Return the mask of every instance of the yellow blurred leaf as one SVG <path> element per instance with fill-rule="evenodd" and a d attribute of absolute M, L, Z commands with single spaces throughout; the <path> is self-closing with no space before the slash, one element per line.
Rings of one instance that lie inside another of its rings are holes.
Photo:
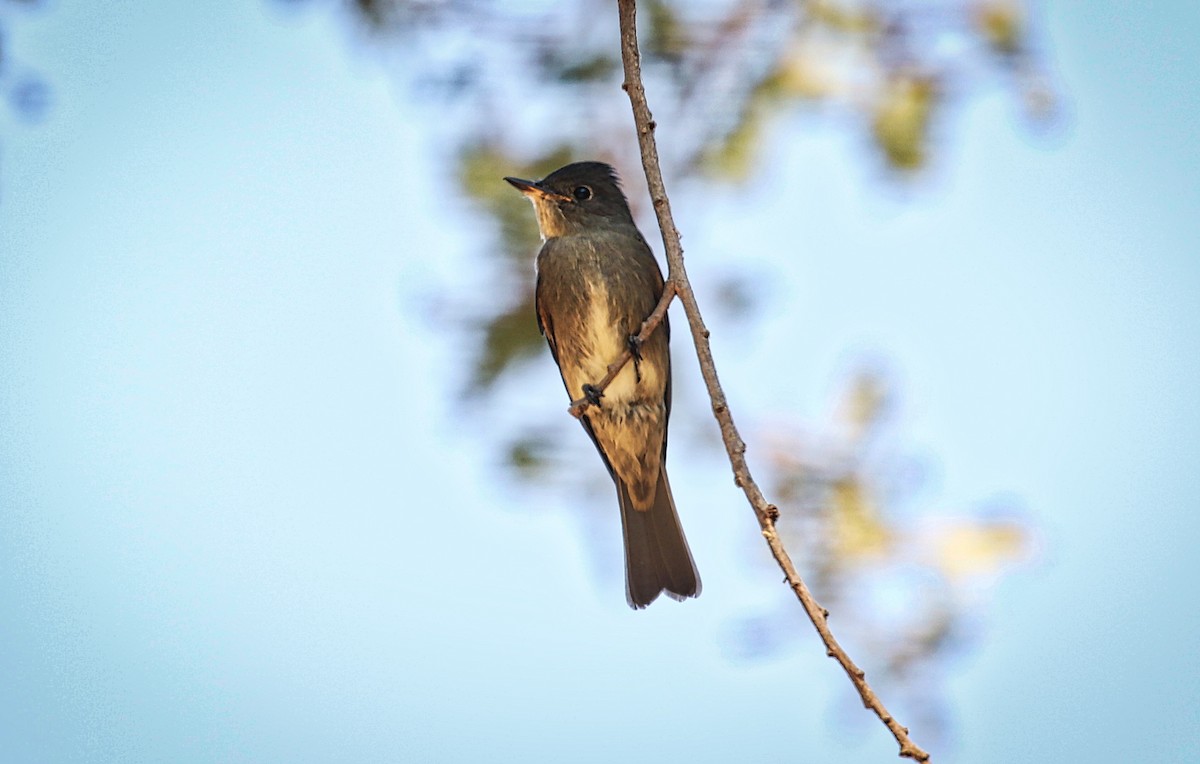
<path fill-rule="evenodd" d="M 990 47 L 996 52 L 1003 55 L 1012 55 L 1021 51 L 1025 32 L 1024 15 L 1020 4 L 1011 0 L 989 0 L 979 4 L 976 9 L 975 18 L 978 28 Z"/>
<path fill-rule="evenodd" d="M 836 31 L 854 34 L 868 32 L 876 27 L 876 21 L 874 16 L 868 9 L 861 7 L 851 7 L 863 5 L 855 3 L 834 2 L 830 0 L 812 0 L 807 3 L 809 18 L 816 22 Z"/>
<path fill-rule="evenodd" d="M 831 505 L 831 516 L 838 555 L 848 559 L 883 556 L 888 552 L 892 535 L 887 527 L 881 523 L 877 508 L 868 495 L 861 481 L 856 476 L 835 481 L 832 486 Z"/>
<path fill-rule="evenodd" d="M 918 170 L 926 161 L 929 124 L 937 93 L 936 84 L 932 78 L 909 74 L 892 76 L 875 106 L 873 129 L 876 142 L 883 151 L 891 165 L 899 169 L 908 170 Z"/>
<path fill-rule="evenodd" d="M 838 89 L 838 83 L 825 57 L 820 55 L 820 51 L 813 52 L 807 45 L 795 51 L 784 60 L 781 66 L 780 77 L 781 88 L 788 94 L 802 99 L 815 100 L 826 98 L 836 93 Z"/>
<path fill-rule="evenodd" d="M 760 141 L 761 121 L 754 109 L 748 109 L 739 123 L 725 137 L 718 145 L 706 152 L 704 159 L 705 166 L 711 175 L 738 182 L 748 179 L 751 174 L 758 156 L 758 146 Z"/>
<path fill-rule="evenodd" d="M 868 370 L 858 372 L 851 382 L 838 407 L 837 416 L 841 424 L 847 428 L 847 435 L 851 442 L 858 442 L 878 424 L 885 412 L 889 397 L 887 380 L 879 373 Z"/>
<path fill-rule="evenodd" d="M 948 578 L 957 579 L 998 574 L 1006 565 L 1023 557 L 1028 553 L 1031 545 L 1028 530 L 1016 521 L 965 521 L 944 524 L 930 540 L 937 566 Z"/>

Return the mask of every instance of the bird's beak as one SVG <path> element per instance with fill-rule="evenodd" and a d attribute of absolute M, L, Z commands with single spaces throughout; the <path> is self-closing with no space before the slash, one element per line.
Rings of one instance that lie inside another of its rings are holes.
<path fill-rule="evenodd" d="M 575 201 L 570 197 L 547 190 L 538 182 L 507 176 L 503 179 L 530 198 L 540 198 L 563 202 L 570 202 Z"/>

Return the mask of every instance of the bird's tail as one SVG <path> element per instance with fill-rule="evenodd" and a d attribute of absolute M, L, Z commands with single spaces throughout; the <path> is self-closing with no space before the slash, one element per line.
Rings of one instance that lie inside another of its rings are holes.
<path fill-rule="evenodd" d="M 677 514 L 664 467 L 660 468 L 654 502 L 648 510 L 635 510 L 626 485 L 618 479 L 617 485 L 624 538 L 628 603 L 634 608 L 645 608 L 664 590 L 669 597 L 678 600 L 698 596 L 701 590 L 701 583 Z"/>

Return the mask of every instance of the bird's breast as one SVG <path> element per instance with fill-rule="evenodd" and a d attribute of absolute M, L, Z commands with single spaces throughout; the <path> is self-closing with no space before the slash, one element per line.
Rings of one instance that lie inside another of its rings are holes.
<path fill-rule="evenodd" d="M 583 384 L 596 384 L 604 378 L 610 365 L 628 348 L 628 336 L 637 331 L 638 326 L 627 326 L 628 318 L 616 311 L 604 280 L 590 278 L 587 283 L 586 311 L 580 328 L 581 333 L 580 352 L 568 381 L 573 399 L 582 397 Z M 637 367 L 630 361 L 604 391 L 604 400 L 608 405 L 626 403 L 644 398 L 647 392 L 661 389 L 659 370 L 650 363 L 642 362 Z"/>

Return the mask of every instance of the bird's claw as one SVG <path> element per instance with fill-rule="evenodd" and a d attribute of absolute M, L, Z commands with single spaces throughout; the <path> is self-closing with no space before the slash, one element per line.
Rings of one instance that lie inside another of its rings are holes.
<path fill-rule="evenodd" d="M 627 345 L 633 364 L 636 382 L 640 384 L 641 380 L 640 364 L 643 359 L 641 351 L 643 344 L 643 340 L 636 334 L 628 336 Z"/>
<path fill-rule="evenodd" d="M 641 350 L 643 345 L 643 341 L 638 334 L 633 334 L 628 337 L 627 346 L 632 357 L 636 361 L 642 361 L 642 355 Z"/>
<path fill-rule="evenodd" d="M 603 397 L 603 392 L 598 388 L 590 384 L 583 384 L 582 389 L 584 397 L 590 405 L 599 407 L 601 398 Z"/>

